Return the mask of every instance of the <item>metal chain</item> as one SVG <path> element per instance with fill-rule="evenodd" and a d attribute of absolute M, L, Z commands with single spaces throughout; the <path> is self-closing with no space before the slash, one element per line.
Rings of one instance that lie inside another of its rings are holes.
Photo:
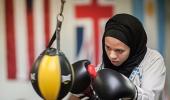
<path fill-rule="evenodd" d="M 66 1 L 65 0 L 61 0 L 61 4 L 60 15 L 62 15 L 64 7 L 64 5 Z"/>
<path fill-rule="evenodd" d="M 61 26 L 64 19 L 63 13 L 64 5 L 66 1 L 65 0 L 61 0 L 61 5 L 60 12 L 57 16 L 57 21 L 56 34 L 57 48 L 57 52 L 55 53 L 59 54 L 60 48 L 60 36 Z"/>
<path fill-rule="evenodd" d="M 64 18 L 63 13 L 64 5 L 66 1 L 65 0 L 61 0 L 61 3 L 60 12 L 57 17 L 57 20 L 62 21 L 63 21 Z"/>

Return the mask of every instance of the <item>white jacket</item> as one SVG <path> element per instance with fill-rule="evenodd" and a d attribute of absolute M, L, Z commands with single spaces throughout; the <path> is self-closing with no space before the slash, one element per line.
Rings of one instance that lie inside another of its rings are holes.
<path fill-rule="evenodd" d="M 138 67 L 134 68 L 129 78 L 136 86 L 137 87 L 138 95 L 137 100 L 161 100 L 162 94 L 164 88 L 165 82 L 166 72 L 166 68 L 165 66 L 163 57 L 160 54 L 160 53 L 155 50 L 148 48 L 146 54 L 144 58 Z M 101 64 L 95 69 L 98 70 L 103 69 L 103 67 Z"/>
<path fill-rule="evenodd" d="M 147 52 L 143 60 L 139 66 L 139 67 L 134 69 L 131 74 L 129 78 L 129 79 L 133 81 L 133 83 L 137 86 L 138 92 L 138 99 L 136 100 L 160 100 L 164 88 L 165 82 L 166 72 L 166 68 L 165 66 L 163 57 L 156 51 L 148 48 Z"/>

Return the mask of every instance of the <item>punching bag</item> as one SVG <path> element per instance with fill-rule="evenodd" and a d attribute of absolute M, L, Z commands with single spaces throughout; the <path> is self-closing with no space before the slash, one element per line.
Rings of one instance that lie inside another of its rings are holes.
<path fill-rule="evenodd" d="M 40 55 L 35 61 L 32 68 L 31 73 L 31 82 L 34 89 L 40 97 L 41 97 L 46 100 L 60 100 L 68 94 L 72 87 L 74 78 L 74 74 L 72 66 L 62 51 L 60 51 L 60 32 L 63 19 L 64 19 L 62 14 L 65 1 L 66 0 L 61 0 L 61 4 L 62 3 L 60 12 L 57 17 L 57 25 L 56 30 L 53 36 L 48 45 L 46 50 L 43 51 Z M 55 39 L 56 39 L 56 44 L 57 44 L 56 48 L 51 48 L 51 46 Z"/>
<path fill-rule="evenodd" d="M 65 56 L 62 52 L 59 52 L 59 54 L 56 54 L 56 49 L 54 48 L 48 48 L 39 56 L 35 62 L 31 71 L 31 82 L 34 89 L 40 97 L 41 97 L 46 100 L 54 100 L 61 99 L 65 96 L 67 95 L 71 88 L 73 83 L 73 77 L 74 75 L 72 67 L 69 62 Z"/>

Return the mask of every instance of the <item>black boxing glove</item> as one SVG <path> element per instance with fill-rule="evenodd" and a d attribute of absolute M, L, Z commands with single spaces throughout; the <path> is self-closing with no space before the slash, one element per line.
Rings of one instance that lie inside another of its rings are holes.
<path fill-rule="evenodd" d="M 93 80 L 93 81 L 92 85 L 94 90 L 98 96 L 101 100 L 117 100 L 121 98 L 131 99 L 135 99 L 136 98 L 138 93 L 137 94 L 137 89 L 135 85 L 126 77 L 118 72 L 114 70 L 105 68 L 105 69 L 100 70 L 98 71 L 96 76 Z"/>
<path fill-rule="evenodd" d="M 92 90 L 91 85 L 92 77 L 93 79 L 96 75 L 95 67 L 89 62 L 91 61 L 85 60 L 80 60 L 72 64 L 74 72 L 74 81 L 71 91 L 71 93 L 77 97 L 78 97 L 82 100 L 99 100 L 95 97 L 97 96 L 94 94 L 93 88 Z"/>
<path fill-rule="evenodd" d="M 71 93 L 75 94 L 79 94 L 81 93 L 90 86 L 91 80 L 91 78 L 86 69 L 86 65 L 87 67 L 90 63 L 90 61 L 86 60 L 80 60 L 72 64 L 74 72 L 74 80 L 73 85 L 71 91 Z"/>

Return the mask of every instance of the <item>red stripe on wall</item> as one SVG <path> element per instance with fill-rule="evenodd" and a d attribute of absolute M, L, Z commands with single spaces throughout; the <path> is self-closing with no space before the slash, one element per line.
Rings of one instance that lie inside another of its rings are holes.
<path fill-rule="evenodd" d="M 50 17 L 49 8 L 49 2 L 51 1 L 47 0 L 44 0 L 44 25 L 45 39 L 45 43 L 46 47 L 47 47 L 50 37 L 50 19 L 49 21 Z"/>
<path fill-rule="evenodd" d="M 16 46 L 15 41 L 15 34 L 14 19 L 14 15 L 13 0 L 5 0 L 5 13 L 6 29 L 6 41 L 7 45 L 6 43 L 7 48 L 6 46 L 7 54 L 7 71 L 8 71 L 7 75 L 8 79 L 16 79 L 16 51 L 15 44 Z"/>
<path fill-rule="evenodd" d="M 29 61 L 29 68 L 30 70 L 34 61 L 35 54 L 34 41 L 35 43 L 34 36 L 34 21 L 33 17 L 34 19 L 33 12 L 33 1 L 31 0 L 27 0 L 26 5 L 26 13 L 27 17 L 26 15 L 27 21 L 27 29 L 28 35 L 27 33 L 28 41 L 28 55 L 29 59 L 28 57 Z M 29 69 L 28 71 L 30 71 Z"/>
<path fill-rule="evenodd" d="M 102 6 L 98 5 L 98 4 L 97 0 L 92 0 L 92 4 L 88 5 L 78 5 L 74 8 L 76 8 L 76 17 L 79 18 L 83 18 L 88 17 L 92 19 L 93 19 L 93 25 L 94 33 L 91 34 L 94 34 L 94 40 L 95 48 L 94 46 L 95 65 L 98 65 L 99 63 L 99 49 L 100 41 L 99 41 L 101 37 L 100 38 L 99 32 L 99 28 L 98 23 L 99 25 L 99 20 L 102 18 L 108 18 L 112 16 L 113 14 L 113 6 L 107 5 L 109 6 Z"/>

